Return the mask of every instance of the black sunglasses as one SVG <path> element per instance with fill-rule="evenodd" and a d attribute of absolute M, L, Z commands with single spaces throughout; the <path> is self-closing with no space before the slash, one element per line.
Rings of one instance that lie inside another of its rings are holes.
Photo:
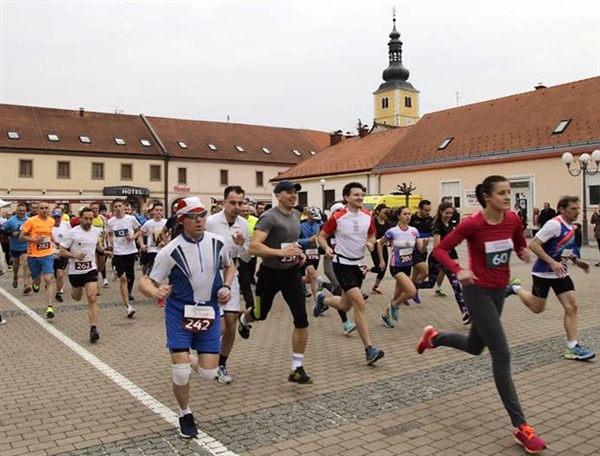
<path fill-rule="evenodd" d="M 203 218 L 207 215 L 207 211 L 205 210 L 206 211 L 192 213 L 184 214 L 184 217 L 189 218 L 187 219 L 195 220 L 199 218 Z"/>

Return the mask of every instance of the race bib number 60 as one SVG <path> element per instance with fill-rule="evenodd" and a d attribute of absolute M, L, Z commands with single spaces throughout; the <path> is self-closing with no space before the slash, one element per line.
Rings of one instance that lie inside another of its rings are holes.
<path fill-rule="evenodd" d="M 495 268 L 509 264 L 511 254 L 513 250 L 514 246 L 512 239 L 506 239 L 495 241 L 485 242 L 485 246 L 486 266 L 489 268 Z"/>
<path fill-rule="evenodd" d="M 200 306 L 186 305 L 184 309 L 184 318 L 182 324 L 183 329 L 190 332 L 202 332 L 208 330 L 214 322 L 215 318 L 215 309 L 210 306 Z"/>

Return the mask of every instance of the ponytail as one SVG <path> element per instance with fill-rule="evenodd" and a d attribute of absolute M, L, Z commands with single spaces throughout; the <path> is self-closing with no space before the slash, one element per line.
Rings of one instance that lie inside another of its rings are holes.
<path fill-rule="evenodd" d="M 504 176 L 496 175 L 492 175 L 487 177 L 486 177 L 482 183 L 477 185 L 475 189 L 476 196 L 478 201 L 483 208 L 486 208 L 486 203 L 484 195 L 491 195 L 496 183 L 501 182 L 509 182 Z"/>

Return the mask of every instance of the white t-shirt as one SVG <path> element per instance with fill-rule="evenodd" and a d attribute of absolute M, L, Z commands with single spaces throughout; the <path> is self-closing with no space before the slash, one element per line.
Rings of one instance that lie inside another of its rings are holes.
<path fill-rule="evenodd" d="M 349 265 L 359 265 L 364 256 L 365 248 L 367 240 L 370 236 L 375 236 L 376 230 L 373 219 L 367 211 L 361 209 L 356 212 L 349 211 L 346 207 L 329 217 L 322 229 L 329 237 L 335 236 L 336 241 L 334 262 Z"/>
<path fill-rule="evenodd" d="M 223 238 L 229 250 L 231 257 L 235 258 L 239 257 L 246 262 L 250 261 L 251 257 L 249 253 L 249 248 L 250 238 L 249 234 L 248 221 L 239 215 L 230 227 L 223 210 L 218 213 L 208 216 L 206 223 L 206 230 L 219 235 Z M 243 246 L 236 245 L 232 237 L 238 231 L 243 234 L 245 241 Z"/>
<path fill-rule="evenodd" d="M 113 255 L 128 255 L 137 253 L 137 249 L 135 240 L 130 241 L 126 239 L 129 234 L 134 234 L 135 230 L 140 228 L 140 224 L 134 216 L 125 214 L 122 218 L 113 217 L 108 220 L 107 225 L 107 231 L 113 233 Z"/>
<path fill-rule="evenodd" d="M 157 221 L 153 219 L 147 220 L 142 227 L 141 230 L 144 236 L 147 236 L 147 242 L 148 252 L 156 253 L 160 251 L 161 247 L 158 245 L 162 242 L 161 234 L 162 230 L 165 225 L 167 220 L 163 218 Z"/>
<path fill-rule="evenodd" d="M 54 238 L 58 241 L 58 245 L 53 244 L 53 250 L 55 257 L 59 257 L 60 250 L 58 246 L 61 244 L 66 235 L 71 229 L 71 227 L 69 223 L 63 220 L 62 219 L 58 227 L 54 226 L 52 231 Z"/>
<path fill-rule="evenodd" d="M 73 254 L 85 253 L 85 259 L 81 260 L 70 258 L 69 265 L 68 275 L 76 275 L 85 274 L 98 268 L 95 261 L 96 256 L 95 254 L 99 239 L 102 233 L 100 229 L 92 226 L 89 231 L 82 230 L 81 226 L 77 226 L 69 231 L 61 243 L 62 247 L 69 250 Z"/>

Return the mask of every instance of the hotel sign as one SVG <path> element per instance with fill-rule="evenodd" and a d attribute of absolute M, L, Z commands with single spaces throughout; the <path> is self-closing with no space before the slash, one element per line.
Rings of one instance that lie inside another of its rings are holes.
<path fill-rule="evenodd" d="M 123 187 L 116 186 L 114 187 L 104 187 L 103 191 L 103 195 L 108 196 L 125 196 L 123 197 L 132 196 L 149 196 L 150 194 L 149 189 L 140 187 L 123 186 Z"/>

